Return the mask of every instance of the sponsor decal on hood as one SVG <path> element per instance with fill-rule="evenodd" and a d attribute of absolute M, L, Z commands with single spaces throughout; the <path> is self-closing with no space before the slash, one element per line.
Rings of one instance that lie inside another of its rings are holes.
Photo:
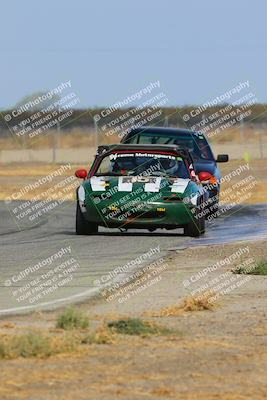
<path fill-rule="evenodd" d="M 159 192 L 163 186 L 162 182 L 168 183 L 161 177 L 155 177 L 133 176 L 119 176 L 118 179 L 118 192 L 132 192 L 134 189 L 134 183 L 143 183 L 144 187 L 144 192 Z M 105 191 L 109 184 L 107 180 L 110 178 L 100 176 L 102 177 L 93 176 L 90 180 L 92 191 Z M 190 181 L 190 179 L 176 178 L 173 182 L 171 186 L 171 192 L 178 193 L 184 193 L 188 184 Z"/>
<path fill-rule="evenodd" d="M 94 176 L 90 179 L 90 183 L 91 185 L 92 191 L 105 191 L 107 185 L 105 177 L 100 177 Z"/>
<path fill-rule="evenodd" d="M 187 179 L 177 178 L 173 183 L 171 190 L 171 192 L 177 193 L 181 193 L 182 195 L 186 189 L 190 181 L 190 179 Z"/>

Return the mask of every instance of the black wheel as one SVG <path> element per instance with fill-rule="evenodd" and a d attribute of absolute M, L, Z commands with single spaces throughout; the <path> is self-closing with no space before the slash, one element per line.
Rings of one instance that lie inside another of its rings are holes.
<path fill-rule="evenodd" d="M 205 215 L 201 216 L 200 215 L 201 211 L 201 207 L 199 207 L 199 218 L 197 215 L 196 217 L 192 216 L 190 223 L 184 226 L 184 234 L 191 237 L 198 237 L 203 234 L 205 233 Z"/>
<path fill-rule="evenodd" d="M 199 237 L 201 235 L 200 226 L 199 222 L 194 219 L 189 223 L 190 224 L 185 225 L 184 229 L 184 233 L 186 236 L 195 237 Z"/>
<path fill-rule="evenodd" d="M 94 223 L 86 221 L 80 209 L 79 203 L 77 201 L 76 212 L 76 234 L 79 235 L 87 235 L 94 234 L 98 232 L 98 225 Z"/>
<path fill-rule="evenodd" d="M 204 215 L 202 218 L 201 216 L 200 223 L 200 234 L 204 234 L 205 232 L 205 226 L 206 220 Z"/>

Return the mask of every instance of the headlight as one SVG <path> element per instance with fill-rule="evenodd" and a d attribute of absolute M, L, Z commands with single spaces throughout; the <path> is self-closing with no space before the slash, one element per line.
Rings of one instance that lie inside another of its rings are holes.
<path fill-rule="evenodd" d="M 78 189 L 78 197 L 79 201 L 84 202 L 85 200 L 85 191 L 83 186 L 80 186 Z"/>

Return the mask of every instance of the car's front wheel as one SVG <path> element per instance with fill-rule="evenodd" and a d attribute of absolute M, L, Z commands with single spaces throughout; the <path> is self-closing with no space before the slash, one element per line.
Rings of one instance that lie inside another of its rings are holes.
<path fill-rule="evenodd" d="M 194 237 L 198 237 L 201 235 L 205 233 L 205 216 L 200 216 L 196 218 L 192 216 L 191 222 L 184 226 L 184 234 L 187 236 Z"/>
<path fill-rule="evenodd" d="M 79 203 L 77 201 L 76 212 L 76 234 L 79 235 L 87 235 L 94 234 L 98 232 L 98 225 L 94 223 L 86 221 L 81 211 Z"/>

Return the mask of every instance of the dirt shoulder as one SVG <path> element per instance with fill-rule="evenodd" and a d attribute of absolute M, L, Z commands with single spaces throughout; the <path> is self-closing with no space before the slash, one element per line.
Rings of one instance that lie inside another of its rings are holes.
<path fill-rule="evenodd" d="M 75 352 L 62 354 L 45 359 L 29 359 L 1 360 L 0 393 L 1 399 L 145 399 L 221 399 L 225 400 L 262 399 L 267 398 L 266 369 L 267 364 L 266 313 L 267 300 L 266 296 L 267 276 L 250 276 L 251 279 L 223 294 L 216 300 L 211 310 L 201 311 L 185 311 L 186 307 L 181 306 L 183 299 L 195 291 L 200 295 L 200 287 L 217 282 L 226 282 L 221 277 L 223 273 L 227 279 L 232 276 L 231 269 L 245 263 L 249 259 L 256 261 L 267 257 L 266 241 L 261 242 L 187 249 L 174 253 L 160 264 L 162 268 L 156 275 L 162 277 L 154 283 L 135 293 L 140 285 L 131 290 L 132 296 L 120 303 L 120 298 L 125 298 L 127 290 L 107 302 L 106 293 L 97 300 L 78 306 L 82 311 L 89 315 L 93 330 L 111 320 L 129 316 L 144 319 L 174 330 L 176 334 L 165 336 L 151 336 L 147 337 L 120 335 L 110 344 L 93 344 L 80 346 Z M 21 317 L 5 318 L 0 322 L 1 334 L 12 334 L 38 328 L 56 335 L 54 327 L 57 316 L 61 311 L 48 313 L 37 313 Z M 152 281 L 151 270 L 144 284 Z M 239 275 L 238 280 L 248 277 Z M 231 287 L 226 285 L 221 290 Z"/>

